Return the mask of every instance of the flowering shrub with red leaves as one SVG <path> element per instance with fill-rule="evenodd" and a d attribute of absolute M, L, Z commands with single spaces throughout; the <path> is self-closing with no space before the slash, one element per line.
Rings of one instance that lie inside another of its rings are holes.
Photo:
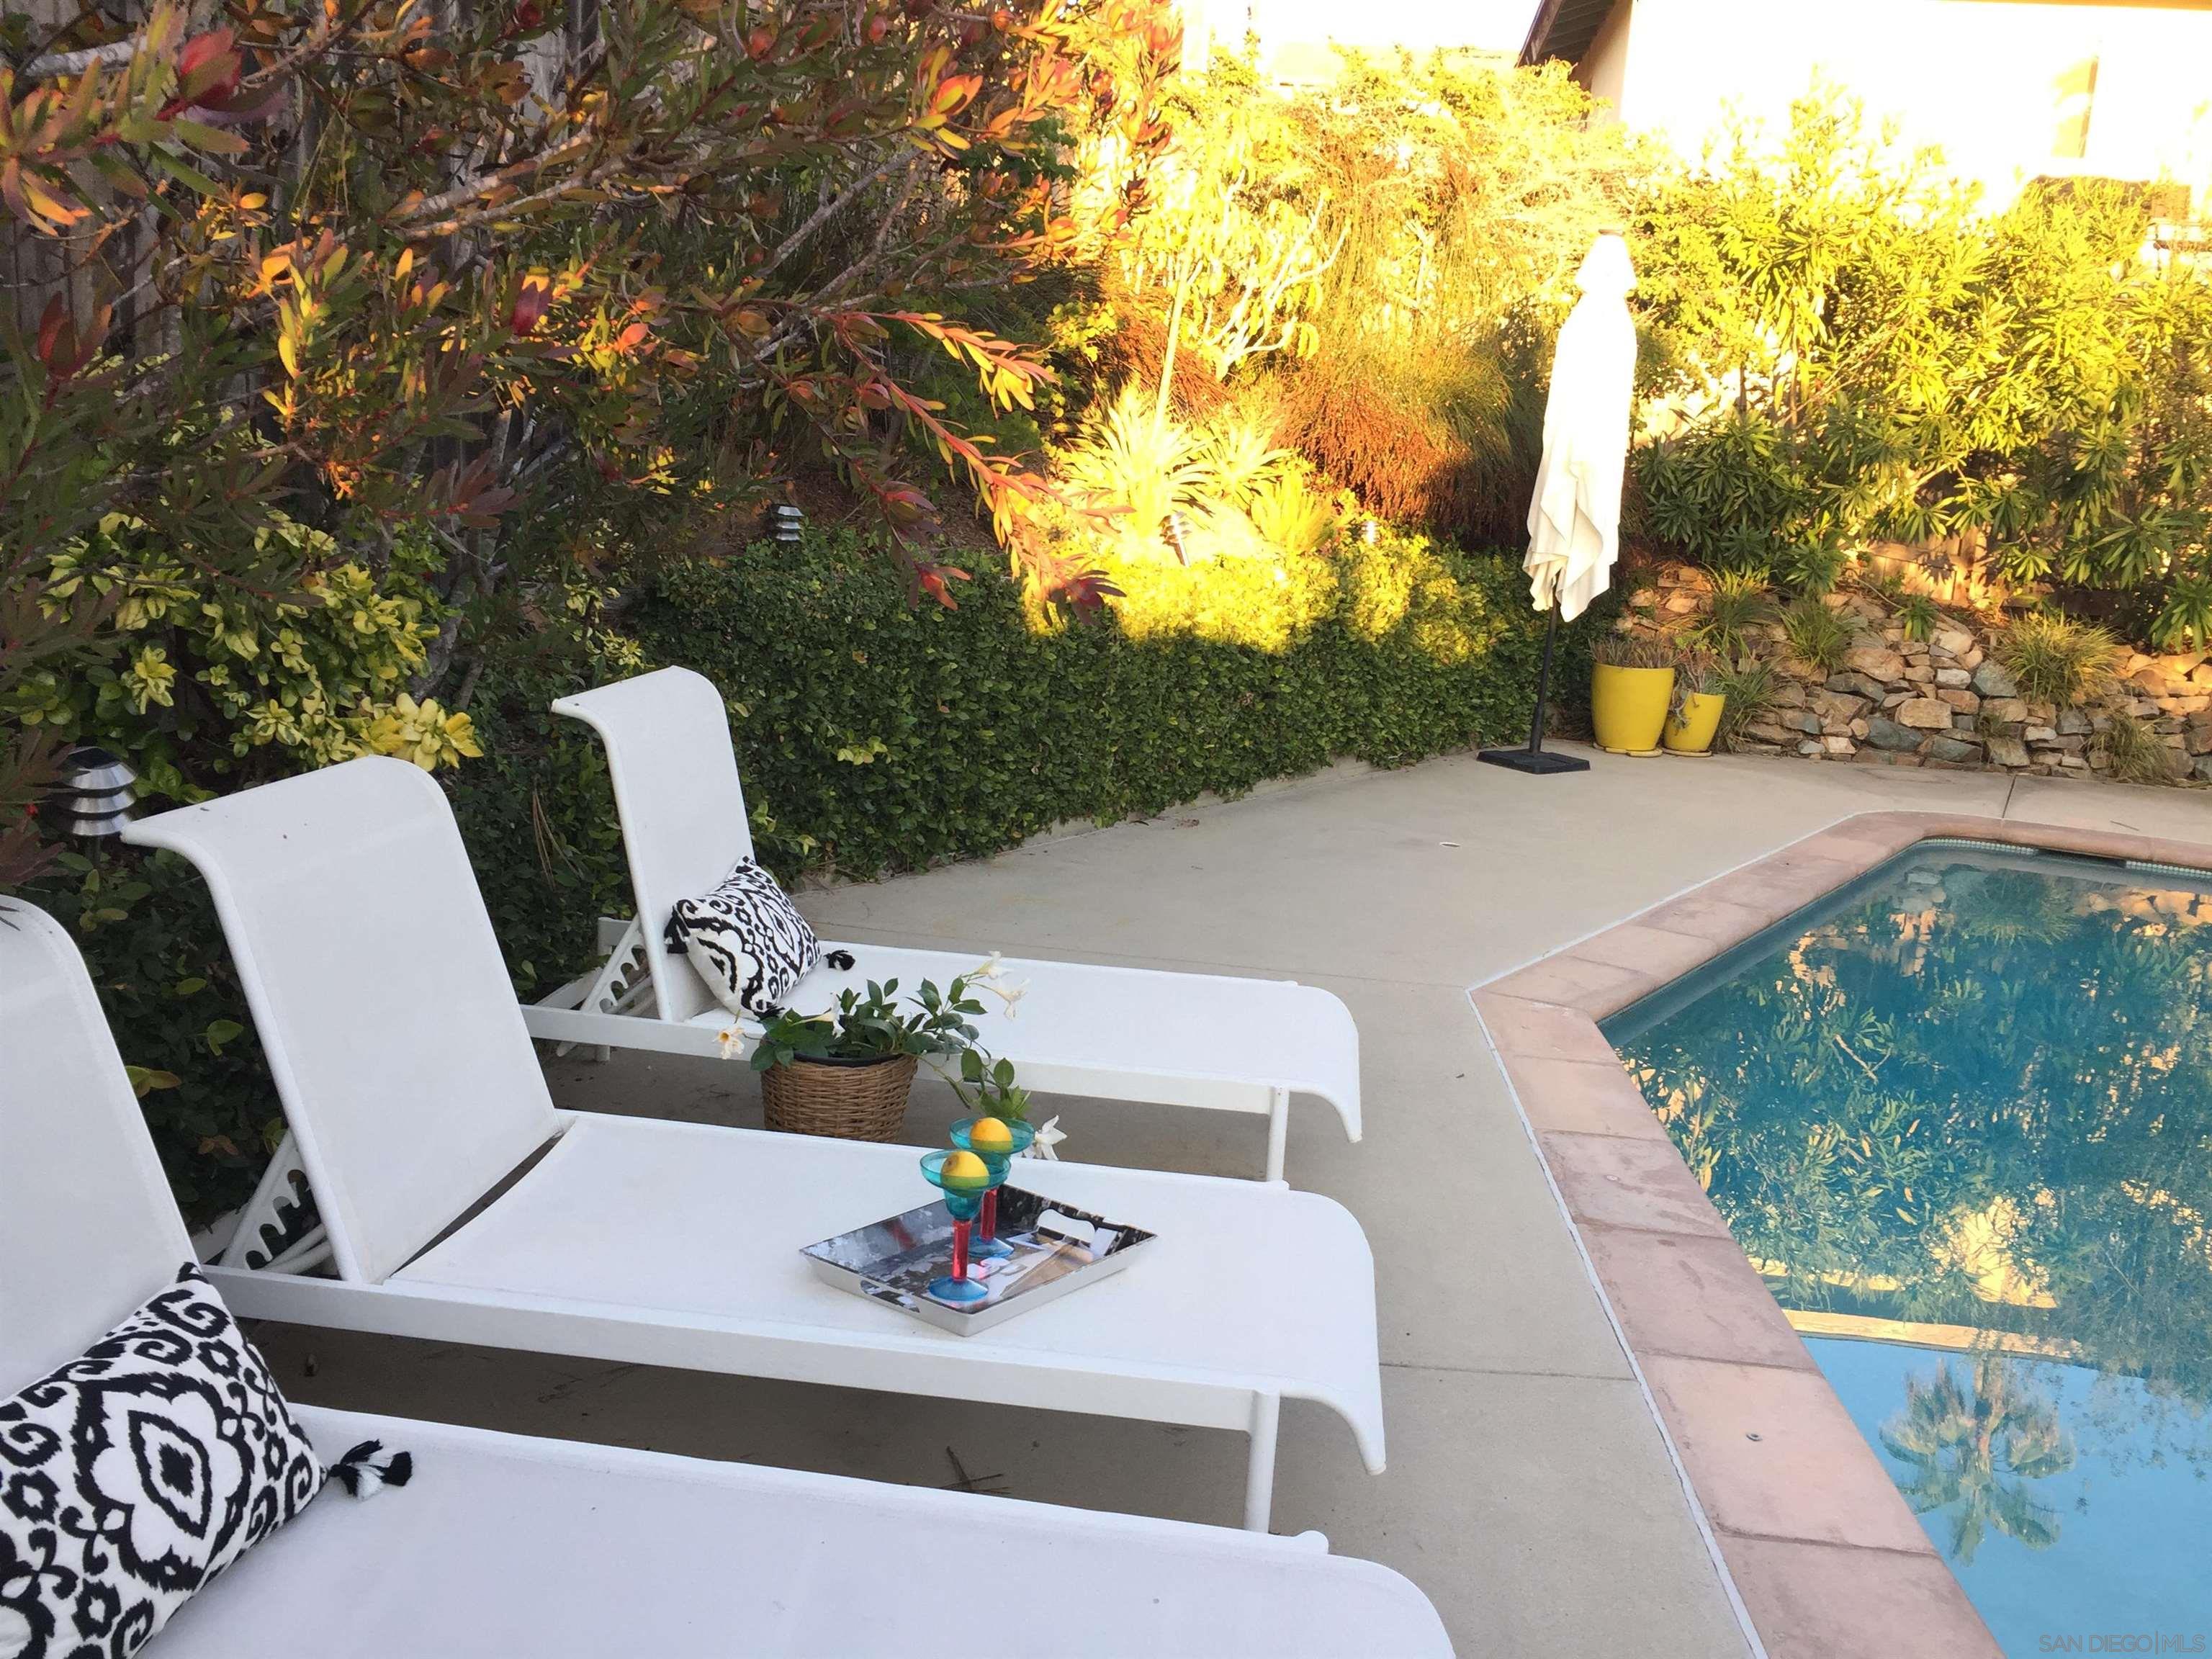
<path fill-rule="evenodd" d="M 489 617 L 555 609 L 576 572 L 640 550 L 681 548 L 706 518 L 766 500 L 799 459 L 827 464 L 877 514 L 916 592 L 951 605 L 963 574 L 937 560 L 935 484 L 975 494 L 1018 558 L 1043 482 L 914 386 L 918 355 L 947 353 L 988 408 L 1025 409 L 1049 372 L 1025 347 L 961 319 L 962 306 L 1091 251 L 1143 200 L 1146 166 L 1164 137 L 1151 105 L 1181 46 L 1160 1 L 643 0 L 560 7 L 525 0 L 449 9 L 393 0 L 227 0 L 213 12 L 159 0 L 119 35 L 113 8 L 91 4 L 57 31 L 48 9 L 0 8 L 0 206 L 19 270 L 30 249 L 52 301 L 9 333 L 0 374 L 0 696 L 33 665 L 97 664 L 115 642 L 94 582 L 59 593 L 52 564 L 124 513 L 207 589 L 286 593 L 313 574 L 275 553 L 302 541 L 264 533 L 279 520 L 313 523 L 343 559 L 380 571 L 398 544 L 443 550 L 436 585 L 448 617 L 413 690 L 469 686 L 473 638 Z M 27 812 L 49 757 L 12 734 L 0 757 L 0 888 L 21 878 L 37 858 Z M 176 696 L 198 696 L 187 662 Z"/>

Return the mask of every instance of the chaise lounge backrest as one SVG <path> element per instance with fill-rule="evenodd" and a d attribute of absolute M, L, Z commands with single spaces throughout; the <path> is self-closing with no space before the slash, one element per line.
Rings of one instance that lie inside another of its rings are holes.
<path fill-rule="evenodd" d="M 662 933 L 674 902 L 714 888 L 753 848 L 725 703 L 714 683 L 690 670 L 672 666 L 556 701 L 552 711 L 593 726 L 604 741 L 631 872 L 634 896 L 660 1018 L 684 1021 L 718 1006 L 682 954 L 668 951 Z"/>
<path fill-rule="evenodd" d="M 343 1278 L 378 1283 L 424 1248 L 560 1128 L 491 925 L 444 793 L 427 774 L 401 760 L 367 757 L 134 823 L 125 839 L 181 853 L 206 877 Z"/>
<path fill-rule="evenodd" d="M 192 1260 L 191 1248 L 86 967 L 66 930 L 41 910 L 0 898 L 0 1397 L 12 1394 L 86 1349 Z"/>

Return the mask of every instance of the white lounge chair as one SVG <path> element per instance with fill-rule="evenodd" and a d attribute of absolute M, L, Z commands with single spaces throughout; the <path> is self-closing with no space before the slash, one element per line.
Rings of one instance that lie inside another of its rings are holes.
<path fill-rule="evenodd" d="M 443 792 L 407 763 L 369 757 L 134 823 L 126 838 L 186 855 L 208 878 L 323 1224 L 337 1278 L 242 1267 L 289 1176 L 274 1167 L 215 1280 L 240 1314 L 414 1337 L 1248 1431 L 1247 1525 L 1267 1526 L 1280 1398 L 1314 1399 L 1345 1417 L 1370 1469 L 1382 1468 L 1383 1439 L 1371 1255 L 1357 1221 L 1332 1200 L 1274 1184 L 1070 1164 L 1024 1164 L 1022 1185 L 1158 1235 L 1121 1273 L 971 1338 L 951 1336 L 816 1280 L 799 1255 L 803 1245 L 929 1201 L 913 1150 L 646 1118 L 555 1110 Z M 487 1202 L 502 1181 L 543 1151 L 534 1166 Z M 278 1266 L 310 1265 L 295 1249 Z"/>
<path fill-rule="evenodd" d="M 1358 1032 L 1347 1008 L 1330 992 L 1288 981 L 1009 958 L 1005 968 L 1029 989 L 1015 1018 L 994 1006 L 981 1021 L 984 1047 L 1014 1061 L 1025 1085 L 1042 1092 L 1266 1114 L 1270 1120 L 1266 1179 L 1282 1179 L 1290 1097 L 1304 1092 L 1330 1102 L 1355 1143 L 1361 1134 Z M 711 681 L 687 669 L 668 667 L 560 700 L 552 709 L 594 727 L 604 741 L 631 872 L 635 920 L 600 923 L 604 963 L 524 1010 L 532 1036 L 559 1043 L 714 1057 L 736 1018 L 715 1002 L 682 952 L 669 950 L 662 933 L 674 902 L 713 889 L 753 847 L 723 698 Z M 825 962 L 789 994 L 789 1005 L 806 1012 L 831 1005 L 842 989 L 896 976 L 907 988 L 929 978 L 941 986 L 984 955 L 825 942 L 825 951 L 850 951 L 856 966 L 843 971 Z"/>
<path fill-rule="evenodd" d="M 412 1481 L 365 1504 L 327 1496 L 251 1553 L 182 1610 L 149 1650 L 161 1659 L 393 1659 L 393 1656 L 809 1655 L 914 1656 L 975 1653 L 979 1642 L 1084 1655 L 1449 1655 L 1449 1644 L 1420 1591 L 1386 1568 L 1329 1555 L 1319 1534 L 1284 1540 L 1204 1527 L 295 1406 L 295 1414 L 327 1459 L 370 1438 L 414 1455 Z M 0 1398 L 78 1354 L 173 1277 L 191 1250 L 83 965 L 63 928 L 40 912 L 0 903 Z M 952 1549 L 993 1572 L 961 1607 L 948 1607 L 930 1569 Z"/>

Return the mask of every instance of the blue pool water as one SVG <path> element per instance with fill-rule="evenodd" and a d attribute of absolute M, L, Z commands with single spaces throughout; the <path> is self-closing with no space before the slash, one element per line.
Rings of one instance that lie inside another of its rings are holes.
<path fill-rule="evenodd" d="M 2008 1652 L 2203 1650 L 2212 1639 L 2212 882 L 2181 872 L 1931 842 L 1609 1020 L 1607 1034 L 1746 1252 L 1807 1337 L 1808 1349 Z M 2179 1638 L 2168 1647 L 2109 1645 L 2125 1636 Z"/>

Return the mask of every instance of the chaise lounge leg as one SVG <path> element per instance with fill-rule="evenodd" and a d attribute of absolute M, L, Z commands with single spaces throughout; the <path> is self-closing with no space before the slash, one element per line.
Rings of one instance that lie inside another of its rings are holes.
<path fill-rule="evenodd" d="M 1277 1087 L 1272 1091 L 1266 1172 L 1264 1179 L 1270 1182 L 1284 1181 L 1291 1092 L 1287 1088 Z"/>
<path fill-rule="evenodd" d="M 240 1212 L 230 1240 L 216 1259 L 220 1265 L 230 1268 L 297 1273 L 318 1265 L 331 1253 L 325 1229 L 314 1214 L 303 1164 L 295 1139 L 288 1131 L 267 1166 L 253 1194 Z"/>
<path fill-rule="evenodd" d="M 1280 1398 L 1273 1393 L 1255 1393 L 1252 1402 L 1244 1523 L 1245 1529 L 1266 1533 L 1269 1530 Z"/>
<path fill-rule="evenodd" d="M 653 994 L 641 927 L 635 920 L 622 923 L 601 917 L 599 945 L 606 954 L 599 969 L 574 1006 L 583 1012 L 611 1014 L 630 1014 Z M 554 1045 L 555 1056 L 562 1058 L 580 1048 L 586 1056 L 604 1064 L 611 1060 L 613 1050 L 611 1045 L 559 1042 Z"/>

